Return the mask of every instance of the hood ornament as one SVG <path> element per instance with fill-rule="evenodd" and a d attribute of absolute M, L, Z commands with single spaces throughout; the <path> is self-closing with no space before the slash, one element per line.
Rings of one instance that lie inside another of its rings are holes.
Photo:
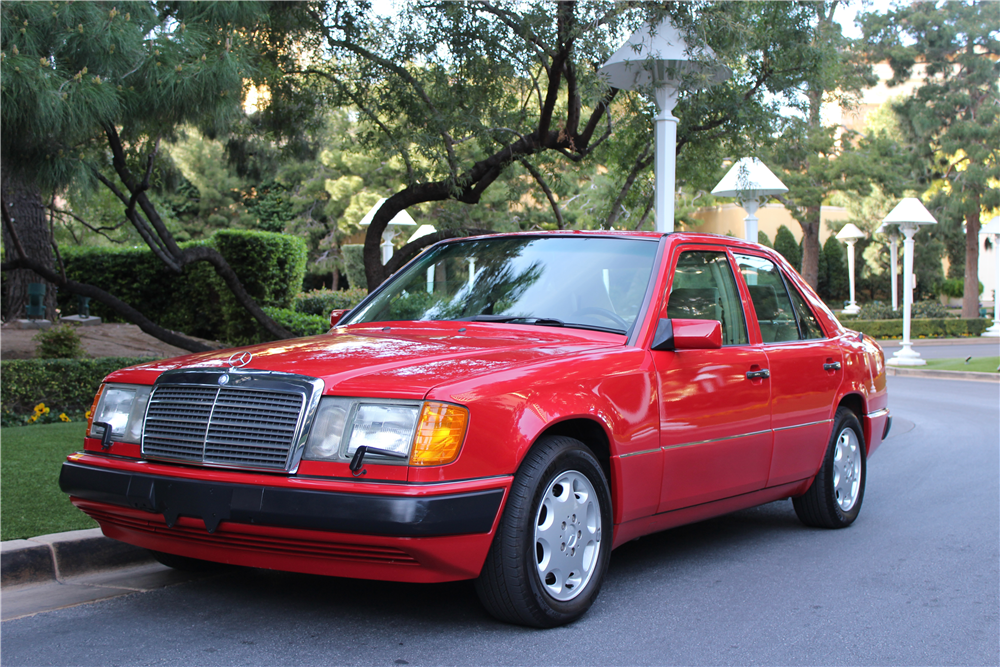
<path fill-rule="evenodd" d="M 231 369 L 241 368 L 249 364 L 253 357 L 252 353 L 248 351 L 243 351 L 231 355 L 228 360 L 228 363 Z"/>

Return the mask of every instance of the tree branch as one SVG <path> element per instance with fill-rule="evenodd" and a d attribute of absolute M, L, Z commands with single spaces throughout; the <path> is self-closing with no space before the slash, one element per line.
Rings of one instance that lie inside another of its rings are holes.
<path fill-rule="evenodd" d="M 558 229 L 561 230 L 565 229 L 565 225 L 562 213 L 559 205 L 553 193 L 545 181 L 541 173 L 529 162 L 525 158 L 520 158 L 519 161 L 532 176 L 544 192 L 553 210 L 556 220 Z"/>

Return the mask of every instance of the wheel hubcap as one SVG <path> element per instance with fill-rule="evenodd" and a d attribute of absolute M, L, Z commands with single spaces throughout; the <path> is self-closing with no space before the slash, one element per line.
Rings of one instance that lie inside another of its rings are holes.
<path fill-rule="evenodd" d="M 560 601 L 568 601 L 580 594 L 590 579 L 596 567 L 601 543 L 601 512 L 595 489 L 587 477 L 577 471 L 566 471 L 557 476 L 549 485 L 543 494 L 536 518 L 534 531 L 535 561 L 540 581 L 549 595 Z"/>
<path fill-rule="evenodd" d="M 856 503 L 860 487 L 862 466 L 861 453 L 857 436 L 853 429 L 845 428 L 841 433 L 838 438 L 834 455 L 833 467 L 834 477 L 833 481 L 836 500 L 842 511 L 850 511 Z"/>

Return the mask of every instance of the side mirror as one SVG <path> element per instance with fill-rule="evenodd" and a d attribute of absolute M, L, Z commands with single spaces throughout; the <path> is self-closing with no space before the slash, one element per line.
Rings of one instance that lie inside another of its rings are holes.
<path fill-rule="evenodd" d="M 333 309 L 330 314 L 330 323 L 331 327 L 335 326 L 344 316 L 344 315 L 348 313 L 350 309 Z"/>
<path fill-rule="evenodd" d="M 658 323 L 652 346 L 652 350 L 661 351 L 711 349 L 720 349 L 722 345 L 721 321 L 715 320 L 679 319 L 671 319 L 661 318 Z"/>

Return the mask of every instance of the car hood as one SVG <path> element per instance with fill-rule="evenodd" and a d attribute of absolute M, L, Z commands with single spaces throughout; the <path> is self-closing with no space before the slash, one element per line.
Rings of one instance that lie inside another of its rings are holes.
<path fill-rule="evenodd" d="M 108 377 L 108 381 L 151 384 L 163 371 L 186 368 L 229 368 L 240 352 L 249 351 L 254 355 L 243 368 L 296 374 L 324 379 L 327 393 L 350 396 L 421 398 L 434 387 L 598 348 L 621 347 L 626 339 L 621 335 L 586 330 L 489 323 L 437 322 L 432 325 L 417 323 L 396 323 L 335 328 L 328 334 L 239 348 L 202 353 L 146 364 L 115 372 Z"/>

